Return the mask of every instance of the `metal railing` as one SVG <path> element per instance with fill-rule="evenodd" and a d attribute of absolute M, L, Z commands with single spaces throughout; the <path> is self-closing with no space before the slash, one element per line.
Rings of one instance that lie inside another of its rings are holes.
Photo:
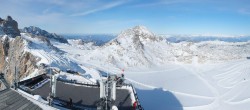
<path fill-rule="evenodd" d="M 98 87 L 100 86 L 94 83 L 82 82 L 80 82 L 75 80 L 71 80 L 63 79 L 59 77 L 58 76 L 57 81 L 59 81 L 68 83 L 75 84 L 82 85 L 90 87 Z"/>
<path fill-rule="evenodd" d="M 137 104 L 137 108 L 140 110 L 144 110 L 144 109 L 141 105 L 139 98 L 133 85 L 131 83 L 130 85 L 132 88 L 134 95 L 136 99 Z"/>
<path fill-rule="evenodd" d="M 137 109 L 140 110 L 144 110 L 144 109 L 141 104 L 139 98 L 133 85 L 131 84 L 127 84 L 126 83 L 122 84 L 122 85 L 131 87 L 133 91 L 132 90 L 134 97 L 135 95 L 135 99 L 137 104 Z"/>
<path fill-rule="evenodd" d="M 0 73 L 0 79 L 3 84 L 4 84 L 7 89 L 9 88 L 9 84 L 8 83 L 5 79 L 5 75 L 2 73 Z"/>

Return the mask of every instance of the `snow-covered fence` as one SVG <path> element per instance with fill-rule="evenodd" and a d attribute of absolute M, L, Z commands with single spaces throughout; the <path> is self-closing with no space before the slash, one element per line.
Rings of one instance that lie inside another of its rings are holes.
<path fill-rule="evenodd" d="M 79 82 L 75 80 L 68 80 L 58 77 L 57 80 L 60 81 L 68 83 L 75 84 L 82 85 L 90 87 L 98 87 L 100 86 L 94 83 L 84 82 Z"/>
<path fill-rule="evenodd" d="M 38 81 L 36 80 L 40 78 L 45 79 L 50 77 L 45 74 L 42 74 L 37 76 L 24 80 L 18 82 L 18 85 L 26 85 L 34 81 Z"/>
<path fill-rule="evenodd" d="M 39 82 L 36 84 L 30 87 L 32 89 L 36 89 L 40 87 L 49 81 L 49 79 L 45 78 L 47 79 L 45 79 L 40 82 Z"/>

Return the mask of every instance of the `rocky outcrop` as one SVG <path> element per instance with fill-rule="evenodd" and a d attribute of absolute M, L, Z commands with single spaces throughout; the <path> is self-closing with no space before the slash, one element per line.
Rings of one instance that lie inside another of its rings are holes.
<path fill-rule="evenodd" d="M 13 38 L 17 36 L 20 36 L 20 32 L 18 28 L 18 23 L 14 20 L 13 20 L 11 16 L 7 16 L 7 18 L 5 20 L 0 18 L 0 34 L 5 34 Z"/>
<path fill-rule="evenodd" d="M 3 72 L 8 83 L 12 84 L 15 74 L 15 68 L 19 68 L 17 70 L 20 74 L 19 73 L 18 78 L 22 78 L 31 73 L 37 68 L 36 63 L 36 62 L 40 60 L 39 58 L 33 56 L 31 53 L 27 52 L 24 51 L 24 42 L 23 38 L 20 37 L 20 32 L 18 28 L 18 23 L 14 20 L 13 20 L 11 16 L 7 16 L 7 18 L 5 19 L 0 18 L 0 36 L 1 34 L 0 41 L 0 71 L 2 74 Z"/>
<path fill-rule="evenodd" d="M 3 20 L 4 19 L 0 18 L 0 36 L 3 35 L 4 35 L 3 28 L 1 25 Z"/>
<path fill-rule="evenodd" d="M 41 36 L 46 37 L 46 38 L 55 40 L 62 43 L 68 43 L 68 41 L 64 38 L 63 37 L 58 35 L 54 33 L 50 33 L 46 31 L 34 26 L 29 26 L 31 27 L 26 27 L 22 29 L 21 28 L 21 32 L 25 33 L 29 33 L 37 36 Z"/>
<path fill-rule="evenodd" d="M 17 73 L 17 80 L 22 79 L 26 77 L 32 73 L 40 74 L 43 69 L 42 69 L 38 67 L 38 62 L 42 59 L 30 51 L 26 50 L 30 46 L 35 48 L 51 50 L 58 52 L 58 49 L 51 44 L 49 40 L 56 40 L 63 43 L 67 43 L 67 40 L 58 35 L 49 33 L 46 31 L 39 29 L 41 28 L 33 27 L 25 28 L 21 31 L 26 32 L 21 35 L 18 26 L 17 21 L 13 20 L 9 15 L 5 20 L 0 18 L 0 73 L 4 73 L 5 78 L 10 85 L 12 85 L 15 78 L 15 73 Z M 37 45 L 36 43 L 40 44 L 42 45 Z"/>
<path fill-rule="evenodd" d="M 15 79 L 15 67 L 19 69 L 16 70 L 19 73 L 18 78 L 20 79 L 25 77 L 31 73 L 37 68 L 38 68 L 36 64 L 36 63 L 41 59 L 34 56 L 30 53 L 23 50 L 24 49 L 24 45 L 23 38 L 19 37 L 17 37 L 14 39 L 10 39 L 9 37 L 5 36 L 1 38 L 0 47 L 0 62 L 1 60 L 0 67 L 0 71 L 5 74 L 7 82 L 10 84 L 14 83 L 13 82 L 14 77 Z"/>

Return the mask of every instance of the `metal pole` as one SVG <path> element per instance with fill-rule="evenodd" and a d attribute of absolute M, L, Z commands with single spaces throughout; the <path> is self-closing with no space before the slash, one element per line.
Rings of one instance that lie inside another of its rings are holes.
<path fill-rule="evenodd" d="M 51 83 L 52 81 L 52 96 L 55 97 L 56 97 L 56 85 L 57 77 L 55 75 L 51 74 L 52 76 Z M 50 71 L 51 71 L 51 70 L 50 69 Z"/>
<path fill-rule="evenodd" d="M 105 85 L 106 92 L 105 96 L 106 94 L 105 98 L 106 96 L 106 110 L 108 110 L 107 105 L 108 107 L 108 101 L 107 103 L 108 95 L 108 89 L 109 77 L 109 73 L 107 71 L 107 76 L 108 78 Z M 109 72 L 109 68 L 108 66 L 108 70 Z"/>
<path fill-rule="evenodd" d="M 52 96 L 55 97 L 56 97 L 56 76 L 53 75 L 52 78 Z"/>
<path fill-rule="evenodd" d="M 116 98 L 116 81 L 112 81 L 112 86 L 111 84 L 112 90 L 111 96 L 113 101 L 114 100 L 115 102 Z"/>
<path fill-rule="evenodd" d="M 52 95 L 52 74 L 51 69 L 49 69 L 50 79 L 50 92 Z"/>
<path fill-rule="evenodd" d="M 100 86 L 100 98 L 104 98 L 105 96 L 105 90 L 103 81 L 100 80 L 99 82 Z"/>
<path fill-rule="evenodd" d="M 105 85 L 106 93 L 105 95 L 106 99 L 106 110 L 108 110 L 107 105 L 108 101 L 107 103 L 108 93 L 108 85 L 107 87 L 108 83 L 108 80 Z"/>
<path fill-rule="evenodd" d="M 16 65 L 14 69 L 15 71 L 14 70 L 15 75 L 14 84 L 14 88 L 16 91 L 17 87 L 17 83 L 16 85 L 17 81 L 17 76 L 16 69 Z"/>

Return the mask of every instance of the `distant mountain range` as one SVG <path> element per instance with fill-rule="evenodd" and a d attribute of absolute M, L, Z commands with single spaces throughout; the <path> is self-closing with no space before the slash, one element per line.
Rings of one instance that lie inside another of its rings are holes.
<path fill-rule="evenodd" d="M 219 36 L 213 35 L 207 36 L 209 35 L 159 35 L 155 34 L 156 36 L 160 36 L 164 38 L 169 42 L 175 43 L 184 42 L 195 42 L 210 41 L 216 41 L 233 42 L 245 42 L 250 41 L 250 36 Z M 86 42 L 92 42 L 96 45 L 100 46 L 105 44 L 106 43 L 110 41 L 118 36 L 118 34 L 62 34 L 60 35 L 67 39 L 80 39 Z"/>
<path fill-rule="evenodd" d="M 95 46 L 96 45 L 99 46 L 103 45 L 113 39 L 118 35 L 115 34 L 62 34 L 60 35 L 67 39 L 80 39 L 87 43 L 89 42 L 93 42 Z"/>
<path fill-rule="evenodd" d="M 100 47 L 96 47 L 91 51 L 87 54 L 83 54 L 82 59 L 86 62 L 96 64 L 104 65 L 111 64 L 116 67 L 120 68 L 127 67 L 154 66 L 166 64 L 169 62 L 178 62 L 191 63 L 195 62 L 202 63 L 210 61 L 214 61 L 216 62 L 228 60 L 239 59 L 246 58 L 250 53 L 250 42 L 244 39 L 242 42 L 237 42 L 238 37 L 232 38 L 222 38 L 218 40 L 213 37 L 209 38 L 194 37 L 190 37 L 191 39 L 185 37 L 181 37 L 174 39 L 174 37 L 164 37 L 155 35 L 144 26 L 136 26 L 136 27 L 122 31 L 117 37 L 111 40 Z M 223 41 L 228 39 L 233 39 L 229 42 Z"/>
<path fill-rule="evenodd" d="M 250 46 L 249 37 L 212 37 L 192 36 L 188 37 L 178 36 L 160 36 L 153 33 L 143 26 L 137 26 L 123 31 L 117 35 L 59 35 L 52 33 L 50 33 L 37 27 L 31 26 L 19 30 L 15 24 L 13 19 L 8 18 L 8 20 L 2 20 L 0 28 L 1 37 L 0 48 L 0 61 L 3 62 L 0 66 L 0 71 L 13 70 L 15 65 L 19 66 L 23 75 L 20 77 L 24 77 L 39 68 L 36 66 L 42 63 L 64 70 L 69 68 L 78 71 L 84 71 L 84 67 L 83 64 L 92 64 L 101 67 L 105 66 L 121 68 L 138 67 L 144 67 L 159 66 L 170 63 L 205 63 L 211 61 L 225 61 L 237 59 L 243 59 L 249 57 L 250 53 Z M 2 23 L 10 20 L 14 25 L 11 23 L 7 23 L 10 28 L 6 28 Z M 21 63 L 14 60 L 18 55 Z M 10 68 L 4 68 L 10 64 Z M 23 65 L 27 65 L 31 68 L 27 68 Z"/>
<path fill-rule="evenodd" d="M 50 33 L 46 31 L 39 28 L 40 27 L 31 26 L 29 27 L 25 27 L 22 29 L 19 30 L 23 33 L 29 33 L 37 36 L 41 36 L 45 37 L 49 39 L 58 41 L 62 43 L 68 43 L 67 39 L 66 39 L 61 36 L 54 33 Z"/>
<path fill-rule="evenodd" d="M 170 42 L 172 42 L 176 43 L 185 41 L 188 42 L 195 42 L 210 41 L 218 41 L 233 42 L 243 42 L 250 41 L 250 36 L 239 36 L 231 37 L 233 36 L 228 37 L 212 36 L 187 36 L 189 35 L 185 36 L 179 36 L 171 35 L 173 36 L 169 36 L 165 38 Z"/>

